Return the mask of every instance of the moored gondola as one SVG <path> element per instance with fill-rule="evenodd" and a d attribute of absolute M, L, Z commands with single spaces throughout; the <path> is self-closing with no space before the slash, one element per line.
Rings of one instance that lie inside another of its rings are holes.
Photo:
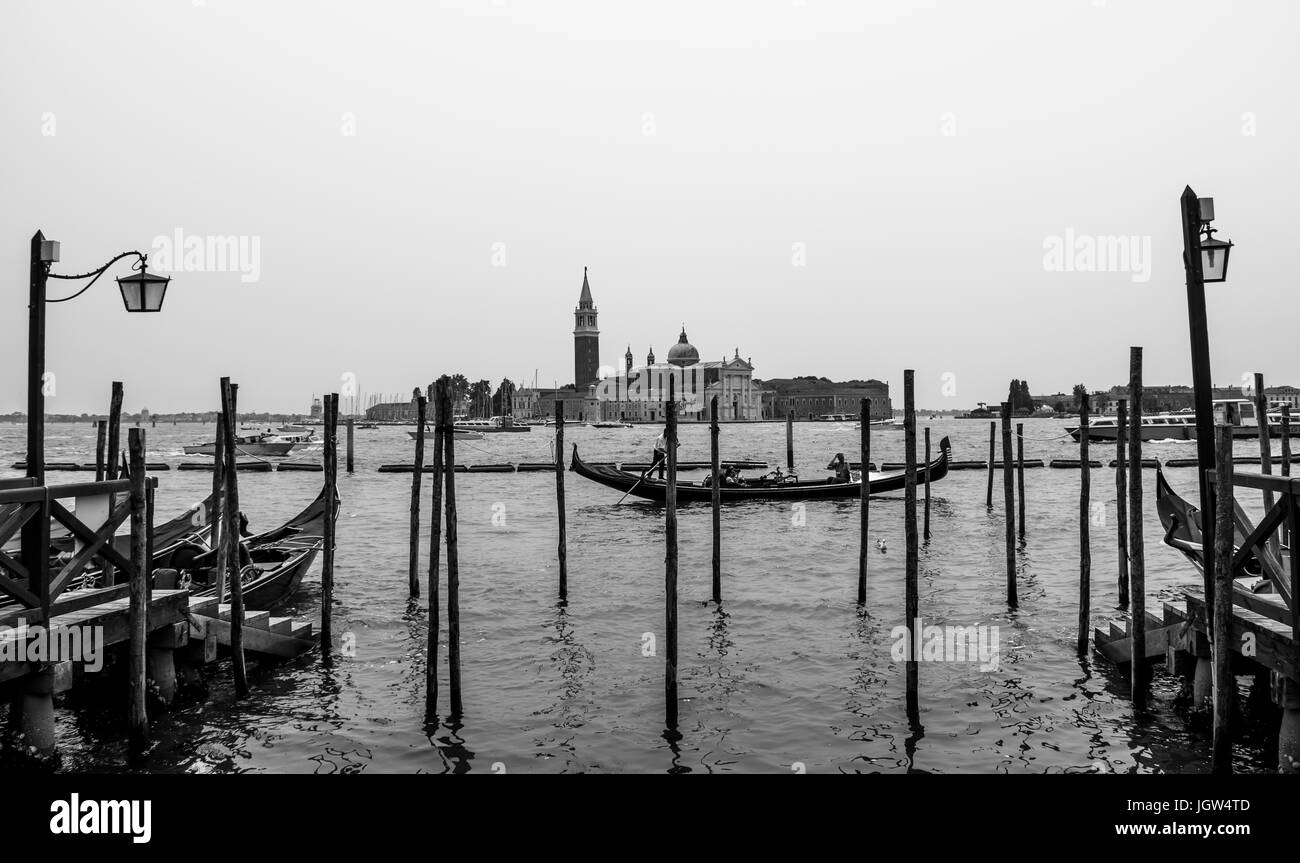
<path fill-rule="evenodd" d="M 1156 484 L 1157 511 L 1164 531 L 1162 542 L 1183 554 L 1199 572 L 1204 572 L 1205 560 L 1199 509 L 1176 493 L 1165 478 L 1162 470 L 1158 466 Z M 1233 579 L 1234 604 L 1247 606 L 1269 614 L 1267 607 L 1260 607 L 1251 597 L 1256 594 L 1275 593 L 1288 597 L 1289 591 L 1284 563 L 1270 552 L 1257 549 L 1245 560 L 1244 575 Z M 1246 541 L 1254 527 L 1242 509 L 1234 502 L 1234 555 Z M 1289 561 L 1290 550 L 1284 547 L 1280 550 Z"/>
<path fill-rule="evenodd" d="M 241 584 L 244 604 L 247 609 L 256 610 L 268 609 L 285 601 L 295 592 L 323 546 L 325 522 L 329 498 L 328 489 L 323 489 L 316 499 L 297 515 L 279 527 L 243 539 L 249 557 L 241 562 Z M 205 540 L 191 542 L 176 548 L 157 572 L 158 579 L 179 587 L 189 587 L 197 597 L 216 595 L 216 553 Z M 334 508 L 337 513 L 338 495 L 334 492 Z"/>
<path fill-rule="evenodd" d="M 835 480 L 803 481 L 772 477 L 745 481 L 735 484 L 724 484 L 719 488 L 722 503 L 755 500 L 810 500 L 855 498 L 861 495 L 861 482 L 844 482 Z M 612 466 L 594 465 L 582 461 L 574 444 L 570 469 L 586 478 L 616 490 L 641 498 L 658 502 L 666 500 L 667 481 L 621 470 Z M 870 495 L 902 490 L 906 483 L 906 470 L 887 472 L 870 472 L 867 476 Z M 950 456 L 950 440 L 945 436 L 940 443 L 940 455 L 927 466 L 918 466 L 916 482 L 923 483 L 928 469 L 931 484 L 946 476 Z M 679 481 L 676 485 L 676 497 L 679 502 L 711 502 L 712 487 L 709 482 L 685 483 Z"/>

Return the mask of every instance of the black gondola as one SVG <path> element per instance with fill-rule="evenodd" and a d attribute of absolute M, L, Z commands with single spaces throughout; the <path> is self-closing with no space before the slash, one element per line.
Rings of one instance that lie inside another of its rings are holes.
<path fill-rule="evenodd" d="M 1156 485 L 1157 511 L 1165 532 L 1162 541 L 1184 555 L 1200 573 L 1204 572 L 1204 551 L 1199 508 L 1179 496 L 1172 488 L 1158 466 Z M 1289 587 L 1285 574 L 1288 568 L 1270 552 L 1255 550 L 1246 560 L 1244 568 L 1246 575 L 1236 577 L 1233 581 L 1234 603 L 1271 615 L 1272 611 L 1250 599 L 1253 594 L 1276 593 L 1289 600 Z M 1244 511 L 1234 500 L 1234 554 L 1240 549 L 1254 528 Z M 1290 550 L 1283 546 L 1281 551 L 1289 557 Z M 1260 553 L 1269 559 L 1261 564 Z M 1273 578 L 1268 578 L 1268 570 L 1275 574 Z"/>
<path fill-rule="evenodd" d="M 286 600 L 295 592 L 323 546 L 325 520 L 329 496 L 325 488 L 301 513 L 279 527 L 244 539 L 250 557 L 241 567 L 241 585 L 245 608 L 252 610 L 268 609 Z M 215 563 L 217 554 L 206 541 L 191 542 L 179 547 L 162 563 L 162 567 L 175 573 L 166 577 L 176 579 L 176 586 L 189 586 L 196 597 L 214 596 L 215 592 Z M 335 492 L 334 505 L 336 514 L 339 500 Z"/>
<path fill-rule="evenodd" d="M 788 478 L 744 480 L 741 484 L 724 484 L 719 488 L 722 502 L 757 500 L 807 500 L 857 498 L 861 493 L 861 482 L 846 482 L 834 480 L 800 481 Z M 665 501 L 667 481 L 624 471 L 614 467 L 588 464 L 579 457 L 575 443 L 573 448 L 571 470 L 590 480 L 637 497 L 658 502 Z M 906 470 L 869 473 L 869 494 L 876 494 L 901 490 L 906 484 Z M 678 502 L 711 502 L 712 490 L 710 482 L 684 483 L 679 481 L 675 487 Z M 950 440 L 945 436 L 939 444 L 940 454 L 928 467 L 930 482 L 935 483 L 946 475 L 950 458 Z M 918 466 L 917 483 L 924 483 L 927 467 Z"/>

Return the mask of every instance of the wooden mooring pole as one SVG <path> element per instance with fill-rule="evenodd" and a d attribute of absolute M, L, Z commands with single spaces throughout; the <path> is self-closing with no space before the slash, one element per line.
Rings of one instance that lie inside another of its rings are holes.
<path fill-rule="evenodd" d="M 931 494 L 930 471 L 929 467 L 931 462 L 931 429 L 927 425 L 924 429 L 924 496 L 923 519 L 923 539 L 928 542 L 931 537 L 930 519 L 931 513 Z"/>
<path fill-rule="evenodd" d="M 449 671 L 450 716 L 458 718 L 463 714 L 460 667 L 460 635 L 457 518 L 455 491 L 455 469 L 454 435 L 449 428 L 443 435 L 444 460 L 447 582 L 448 665 Z"/>
<path fill-rule="evenodd" d="M 97 431 L 96 450 L 96 482 L 103 482 L 106 478 L 106 465 L 105 461 L 106 447 L 107 421 L 100 420 L 96 422 Z"/>
<path fill-rule="evenodd" d="M 1290 404 L 1284 404 L 1281 409 L 1281 421 L 1280 434 L 1281 438 L 1280 465 L 1280 474 L 1288 478 L 1291 474 L 1290 467 L 1291 458 L 1290 435 L 1290 426 L 1291 408 Z M 1289 549 L 1292 539 L 1289 523 L 1281 529 L 1282 542 L 1286 544 Z"/>
<path fill-rule="evenodd" d="M 118 478 L 120 474 L 121 454 L 120 427 L 123 397 L 123 384 L 119 381 L 113 381 L 111 385 L 111 394 L 108 431 L 106 474 L 106 479 L 113 480 Z M 111 568 L 105 567 L 105 575 L 111 575 Z M 111 584 L 111 577 L 105 583 Z"/>
<path fill-rule="evenodd" d="M 1129 395 L 1131 403 L 1129 429 L 1129 518 L 1130 608 L 1132 656 L 1136 658 L 1146 657 L 1146 633 L 1145 568 L 1143 522 L 1142 443 L 1141 435 L 1143 386 L 1142 381 L 1142 347 L 1133 346 L 1130 353 L 1130 374 Z M 1149 667 L 1144 661 L 1134 661 L 1130 663 L 1131 692 L 1132 700 L 1140 709 L 1145 707 L 1148 687 Z"/>
<path fill-rule="evenodd" d="M 675 731 L 678 722 L 677 697 L 677 620 L 678 530 L 676 506 L 677 438 L 677 406 L 675 398 L 675 378 L 669 377 L 669 398 L 665 405 L 667 458 L 667 472 L 665 502 L 665 616 L 666 642 L 665 661 L 665 708 L 666 726 L 671 731 Z"/>
<path fill-rule="evenodd" d="M 1219 775 L 1232 773 L 1231 761 L 1230 712 L 1235 680 L 1232 675 L 1232 648 L 1230 642 L 1232 607 L 1232 561 L 1234 553 L 1233 491 L 1232 428 L 1226 425 L 1215 425 L 1216 456 L 1215 469 L 1216 485 L 1216 525 L 1214 548 L 1214 598 L 1211 647 L 1213 658 L 1213 719 L 1212 772 Z M 1256 380 L 1258 391 L 1261 376 L 1257 375 Z M 1134 653 L 1134 664 L 1141 655 Z"/>
<path fill-rule="evenodd" d="M 1085 391 L 1080 399 L 1080 498 L 1079 521 L 1080 547 L 1080 573 L 1077 650 L 1080 655 L 1086 655 L 1089 645 L 1090 623 L 1090 590 L 1091 560 L 1089 523 L 1090 517 L 1090 483 L 1091 475 L 1089 452 L 1089 418 L 1090 398 Z"/>
<path fill-rule="evenodd" d="M 123 383 L 115 380 L 111 385 L 111 395 L 108 425 L 105 479 L 114 480 L 119 479 L 121 460 L 120 424 L 123 398 Z M 102 586 L 113 586 L 116 582 L 115 565 L 106 561 L 102 568 Z M 109 507 L 110 513 L 116 504 L 116 496 L 109 495 Z"/>
<path fill-rule="evenodd" d="M 346 425 L 346 472 L 350 474 L 354 473 L 354 417 L 348 417 Z M 423 422 L 419 427 L 423 430 Z"/>
<path fill-rule="evenodd" d="M 787 472 L 794 473 L 794 467 L 793 421 L 793 407 L 787 410 L 786 421 L 786 442 L 787 464 Z"/>
<path fill-rule="evenodd" d="M 1025 540 L 1026 526 L 1026 511 L 1024 477 L 1024 428 L 1023 423 L 1017 423 L 1016 432 L 1017 491 L 1018 509 L 1018 534 L 1021 541 Z"/>
<path fill-rule="evenodd" d="M 130 543 L 132 568 L 129 574 L 129 692 L 130 698 L 129 721 L 129 748 L 132 755 L 139 755 L 146 749 L 148 738 L 148 721 L 146 707 L 146 654 L 148 606 L 148 558 L 146 516 L 145 434 L 143 429 L 132 427 L 129 432 L 130 506 Z"/>
<path fill-rule="evenodd" d="M 1291 453 L 1290 438 L 1291 405 L 1287 404 L 1282 406 L 1281 437 L 1281 467 L 1280 472 L 1282 476 L 1290 476 Z"/>
<path fill-rule="evenodd" d="M 869 532 L 869 481 L 870 465 L 870 412 L 871 400 L 863 397 L 860 401 L 861 422 L 860 427 L 860 458 L 861 462 L 860 493 L 860 532 L 859 565 L 857 600 L 860 607 L 866 604 L 866 585 Z"/>
<path fill-rule="evenodd" d="M 225 535 L 226 457 L 226 442 L 224 418 L 218 414 L 215 437 L 211 511 L 210 516 L 210 532 L 209 543 L 211 547 L 217 550 L 216 569 L 216 595 L 219 604 L 225 601 L 229 560 L 229 546 L 224 540 Z"/>
<path fill-rule="evenodd" d="M 1129 604 L 1129 591 L 1127 493 L 1126 473 L 1127 465 L 1126 455 L 1127 439 L 1127 403 L 1120 399 L 1117 408 L 1116 474 L 1115 478 L 1116 492 L 1118 589 L 1118 604 L 1121 609 L 1126 609 Z"/>
<path fill-rule="evenodd" d="M 993 498 L 994 478 L 996 454 L 996 440 L 997 422 L 990 422 L 989 443 L 988 470 L 987 484 L 986 507 L 991 510 L 993 506 Z"/>
<path fill-rule="evenodd" d="M 337 428 L 338 394 L 326 394 L 324 402 L 324 452 L 323 459 L 325 487 L 328 501 L 324 532 L 321 580 L 322 591 L 321 606 L 321 630 L 320 641 L 322 656 L 327 662 L 332 656 L 332 626 L 333 580 L 336 522 L 335 515 L 337 468 Z"/>
<path fill-rule="evenodd" d="M 555 465 L 558 530 L 558 539 L 557 552 L 559 571 L 558 598 L 560 603 L 567 604 L 567 539 L 564 476 L 565 463 L 564 452 L 564 401 L 557 399 L 555 403 L 556 418 Z"/>
<path fill-rule="evenodd" d="M 1268 420 L 1267 397 L 1264 391 L 1264 377 L 1262 373 L 1254 373 L 1254 405 L 1256 414 L 1260 456 L 1261 474 L 1272 475 L 1272 461 L 1270 429 Z M 1270 511 L 1274 503 L 1273 491 L 1265 488 L 1262 492 L 1264 513 Z M 1268 549 L 1276 556 L 1280 557 L 1276 532 L 1272 532 L 1266 542 Z"/>
<path fill-rule="evenodd" d="M 410 505 L 410 511 L 408 567 L 408 578 L 409 598 L 416 599 L 420 596 L 419 564 L 420 512 L 420 499 L 424 458 L 424 441 L 427 412 L 426 399 L 424 393 L 417 393 L 415 399 L 417 416 L 415 446 Z M 348 420 L 348 442 L 350 450 L 352 420 Z"/>
<path fill-rule="evenodd" d="M 918 672 L 919 660 L 917 654 L 919 614 L 919 543 L 917 527 L 917 502 L 916 425 L 914 391 L 914 370 L 904 370 L 905 501 L 905 612 L 909 643 L 906 666 L 906 708 L 909 718 L 916 718 L 919 714 Z"/>
<path fill-rule="evenodd" d="M 1012 408 L 1010 402 L 1002 402 L 1000 408 L 1002 447 L 1004 497 L 1004 522 L 1007 594 L 1008 604 L 1014 608 L 1018 603 L 1017 579 L 1015 553 L 1015 544 L 1016 518 L 1014 492 L 1014 478 L 1012 458 L 1011 423 Z"/>
<path fill-rule="evenodd" d="M 222 413 L 225 422 L 226 466 L 226 496 L 224 511 L 231 569 L 230 590 L 230 648 L 236 697 L 242 697 L 248 694 L 247 668 L 242 646 L 242 630 L 244 613 L 242 591 L 242 549 L 240 531 L 236 434 L 237 400 L 237 385 L 231 383 L 230 378 L 224 376 L 221 380 Z"/>
<path fill-rule="evenodd" d="M 451 407 L 450 378 L 444 374 L 437 381 L 434 388 L 434 429 L 429 578 L 428 623 L 428 638 L 426 662 L 426 715 L 433 715 L 437 713 L 438 691 L 438 671 L 440 619 L 439 598 L 439 569 L 442 533 L 443 477 L 444 468 L 443 457 L 444 437 L 451 431 L 452 413 Z"/>
<path fill-rule="evenodd" d="M 720 444 L 720 429 L 718 419 L 718 396 L 714 395 L 711 400 L 710 411 L 711 476 L 712 482 L 711 494 L 712 512 L 712 573 L 713 601 L 718 604 L 722 602 L 721 591 L 721 539 L 720 516 L 721 509 Z"/>

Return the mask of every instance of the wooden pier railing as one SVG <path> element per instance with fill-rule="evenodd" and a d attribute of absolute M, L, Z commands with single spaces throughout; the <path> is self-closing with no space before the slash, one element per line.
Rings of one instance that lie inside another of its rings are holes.
<path fill-rule="evenodd" d="M 0 480 L 0 595 L 33 612 L 33 623 L 48 620 L 51 603 L 71 587 L 83 584 L 90 565 L 98 560 L 101 569 L 113 568 L 125 581 L 135 569 L 132 561 L 117 548 L 114 538 L 118 527 L 130 517 L 134 528 L 138 519 L 151 547 L 153 526 L 150 519 L 132 512 L 129 479 L 37 487 L 32 479 Z M 62 527 L 71 543 L 65 554 L 58 554 L 50 542 L 53 523 Z M 157 478 L 146 477 L 146 493 L 151 499 Z M 69 500 L 75 501 L 73 511 L 64 504 Z M 21 530 L 21 542 L 11 542 Z"/>
<path fill-rule="evenodd" d="M 1266 615 L 1291 627 L 1296 646 L 1300 650 L 1300 617 L 1295 612 L 1300 576 L 1300 558 L 1289 548 L 1289 540 L 1300 527 L 1300 479 L 1282 476 L 1233 472 L 1230 476 L 1234 515 L 1235 549 L 1232 559 L 1231 579 L 1253 576 L 1245 569 L 1252 558 L 1259 563 L 1262 576 L 1268 579 L 1282 602 L 1270 604 L 1270 611 Z M 1267 507 L 1261 520 L 1253 526 L 1234 495 L 1237 488 L 1255 489 L 1263 494 Z M 1220 491 L 1214 471 L 1206 471 L 1207 480 L 1215 487 L 1216 496 Z M 1245 604 L 1240 597 L 1235 597 L 1235 604 Z M 1284 529 L 1282 536 L 1274 536 L 1280 528 Z"/>

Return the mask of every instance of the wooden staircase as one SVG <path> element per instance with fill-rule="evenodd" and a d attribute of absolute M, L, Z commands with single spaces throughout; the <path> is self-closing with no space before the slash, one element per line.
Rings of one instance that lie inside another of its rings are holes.
<path fill-rule="evenodd" d="M 1171 643 L 1177 643 L 1184 623 L 1184 616 L 1175 608 L 1166 603 L 1163 609 L 1163 617 L 1147 612 L 1144 620 L 1146 633 L 1145 660 L 1164 659 Z M 1111 621 L 1106 629 L 1094 628 L 1094 646 L 1102 655 L 1115 664 L 1121 665 L 1131 663 L 1133 650 L 1129 619 Z"/>
<path fill-rule="evenodd" d="M 312 623 L 287 617 L 274 617 L 267 611 L 246 611 L 243 618 L 242 643 L 244 650 L 282 658 L 292 658 L 312 650 L 316 645 Z M 202 644 L 205 657 L 211 655 L 214 659 L 218 645 L 230 646 L 231 606 L 226 603 L 219 604 L 214 597 L 198 598 L 190 597 L 188 612 L 190 641 Z"/>

